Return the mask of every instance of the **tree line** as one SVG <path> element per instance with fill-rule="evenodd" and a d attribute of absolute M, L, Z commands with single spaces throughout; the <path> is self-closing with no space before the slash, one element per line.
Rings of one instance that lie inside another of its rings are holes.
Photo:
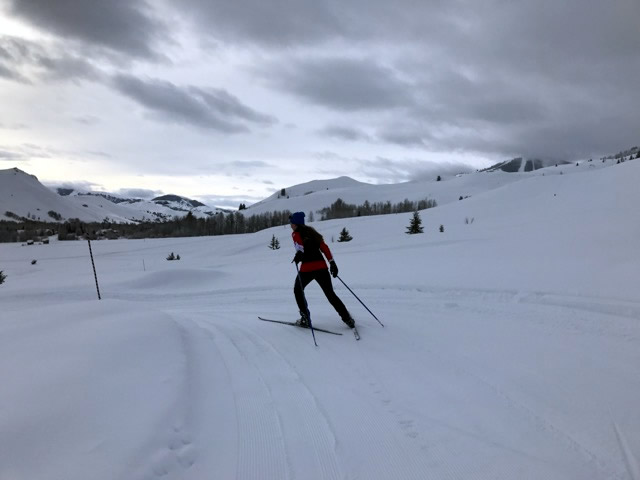
<path fill-rule="evenodd" d="M 363 216 L 379 215 L 410 212 L 432 208 L 438 205 L 435 200 L 427 198 L 417 201 L 412 201 L 405 199 L 404 201 L 393 204 L 389 201 L 371 203 L 367 201 L 360 205 L 346 203 L 339 197 L 334 203 L 327 207 L 320 210 L 321 216 L 321 220 L 325 220 Z"/>
<path fill-rule="evenodd" d="M 20 222 L 0 221 L 0 242 L 14 242 L 39 241 L 49 236 L 57 234 L 59 240 L 74 240 L 80 238 L 94 239 L 123 237 L 132 239 L 174 237 L 205 236 L 251 233 L 276 226 L 289 224 L 290 210 L 275 211 L 245 216 L 246 210 L 225 214 L 221 212 L 206 218 L 196 218 L 190 211 L 183 217 L 160 221 L 148 221 L 136 223 L 113 223 L 106 219 L 101 222 L 84 222 L 78 219 L 70 219 L 64 222 L 48 222 L 20 217 Z M 338 198 L 332 205 L 321 210 L 321 220 L 408 212 L 435 207 L 438 203 L 431 199 L 416 201 L 406 200 L 393 204 L 389 201 L 371 203 L 367 201 L 360 205 L 348 204 Z"/>

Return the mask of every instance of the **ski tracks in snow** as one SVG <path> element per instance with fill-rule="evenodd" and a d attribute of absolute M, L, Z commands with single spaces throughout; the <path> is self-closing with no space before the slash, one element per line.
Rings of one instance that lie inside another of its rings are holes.
<path fill-rule="evenodd" d="M 237 478 L 250 480 L 267 478 L 288 479 L 319 479 L 336 480 L 345 478 L 336 450 L 336 440 L 325 414 L 319 406 L 315 397 L 293 366 L 272 346 L 247 330 L 198 322 L 199 327 L 213 331 L 216 345 L 230 370 L 231 385 L 235 400 L 238 431 L 237 464 Z"/>

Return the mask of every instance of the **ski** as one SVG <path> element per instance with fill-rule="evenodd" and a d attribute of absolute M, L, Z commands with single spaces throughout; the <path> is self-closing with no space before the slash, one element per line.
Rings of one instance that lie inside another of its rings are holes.
<path fill-rule="evenodd" d="M 262 321 L 277 323 L 287 325 L 295 326 L 295 327 L 308 329 L 310 327 L 303 327 L 299 325 L 294 322 L 285 321 L 269 319 L 261 317 L 258 316 L 258 319 Z M 342 335 L 342 333 L 340 333 L 320 328 L 314 326 L 312 330 L 335 335 Z"/>
<path fill-rule="evenodd" d="M 353 329 L 352 329 L 354 336 L 356 340 L 360 340 L 360 336 L 356 326 L 355 325 Z"/>

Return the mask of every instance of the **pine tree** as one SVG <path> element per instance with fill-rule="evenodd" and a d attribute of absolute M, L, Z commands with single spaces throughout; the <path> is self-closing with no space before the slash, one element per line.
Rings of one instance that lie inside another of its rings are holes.
<path fill-rule="evenodd" d="M 422 221 L 418 211 L 415 211 L 406 232 L 408 234 L 412 234 L 423 233 Z"/>
<path fill-rule="evenodd" d="M 6 279 L 6 275 L 2 272 L 4 271 L 0 271 L 0 284 L 4 283 L 5 279 Z"/>
<path fill-rule="evenodd" d="M 442 234 L 444 231 L 444 226 L 442 225 L 440 225 L 439 230 Z"/>
<path fill-rule="evenodd" d="M 352 237 L 351 237 L 346 227 L 341 230 L 339 240 L 338 238 L 338 242 L 347 242 L 352 240 L 354 238 Z"/>
<path fill-rule="evenodd" d="M 280 244 L 278 239 L 274 236 L 276 235 L 272 235 L 272 238 L 270 243 L 269 246 L 270 249 L 275 250 L 280 248 Z"/>

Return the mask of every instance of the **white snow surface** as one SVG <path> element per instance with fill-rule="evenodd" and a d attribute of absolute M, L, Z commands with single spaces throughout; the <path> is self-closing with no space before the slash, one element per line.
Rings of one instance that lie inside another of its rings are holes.
<path fill-rule="evenodd" d="M 247 235 L 147 240 L 120 240 L 91 242 L 102 300 L 98 301 L 87 241 L 55 242 L 45 245 L 0 244 L 0 269 L 8 276 L 0 288 L 0 480 L 90 479 L 515 479 L 638 480 L 640 453 L 640 216 L 640 161 L 603 168 L 566 167 L 565 174 L 512 174 L 507 182 L 458 202 L 459 189 L 447 193 L 455 200 L 421 212 L 425 234 L 405 234 L 412 213 L 317 222 L 313 224 L 326 238 L 340 269 L 340 277 L 384 324 L 384 329 L 337 278 L 332 283 L 357 321 L 362 338 L 358 343 L 313 282 L 306 290 L 314 325 L 344 333 L 340 337 L 316 332 L 317 348 L 309 330 L 257 321 L 257 315 L 288 321 L 298 317 L 292 292 L 296 275 L 289 227 L 278 227 Z M 352 242 L 333 242 L 345 226 L 353 237 Z M 267 248 L 273 234 L 282 242 L 281 250 Z M 166 261 L 170 252 L 181 255 L 181 261 Z"/>

